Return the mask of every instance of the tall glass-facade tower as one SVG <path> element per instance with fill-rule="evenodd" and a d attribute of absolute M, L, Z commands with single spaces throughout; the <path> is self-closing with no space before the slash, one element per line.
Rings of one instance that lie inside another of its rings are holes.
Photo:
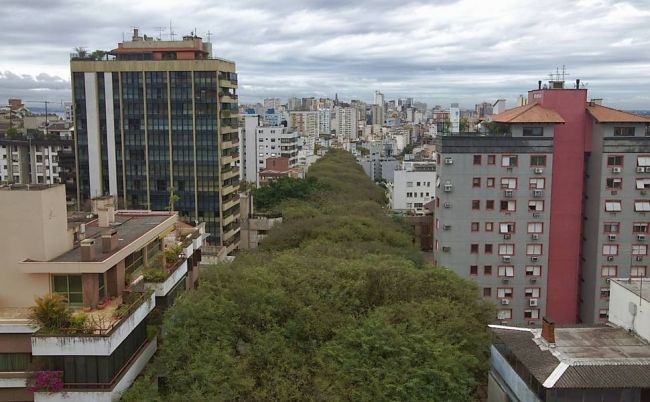
<path fill-rule="evenodd" d="M 232 251 L 239 241 L 239 169 L 235 167 L 239 157 L 237 79 L 234 62 L 211 57 L 210 44 L 195 36 L 187 36 L 178 41 L 165 41 L 139 36 L 135 29 L 132 40 L 122 43 L 101 60 L 78 54 L 73 56 L 71 66 L 75 118 L 78 197 L 80 209 L 85 209 L 91 198 L 107 195 L 116 195 L 120 208 L 133 209 L 168 210 L 174 194 L 174 209 L 189 222 L 205 222 L 212 236 L 208 241 Z"/>

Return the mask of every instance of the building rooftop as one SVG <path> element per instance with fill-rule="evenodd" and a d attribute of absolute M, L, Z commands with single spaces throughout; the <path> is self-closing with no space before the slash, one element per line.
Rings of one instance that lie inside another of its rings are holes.
<path fill-rule="evenodd" d="M 115 222 L 109 227 L 99 227 L 98 220 L 94 220 L 86 224 L 85 229 L 85 239 L 96 239 L 95 246 L 95 262 L 103 261 L 119 251 L 120 249 L 136 240 L 148 232 L 168 219 L 171 215 L 165 212 L 155 212 L 143 211 L 141 212 L 121 212 L 115 214 Z M 117 230 L 118 244 L 117 249 L 109 253 L 103 253 L 101 235 L 108 230 Z M 75 243 L 74 247 L 65 253 L 49 261 L 51 262 L 81 262 L 81 249 L 79 243 Z"/>
<path fill-rule="evenodd" d="M 644 388 L 650 384 L 650 345 L 642 339 L 635 336 L 624 329 L 605 326 L 583 327 L 555 328 L 555 344 L 549 344 L 541 335 L 541 329 L 535 329 L 500 326 L 490 326 L 500 342 L 494 342 L 499 350 L 500 344 L 513 354 L 545 388 Z"/>
<path fill-rule="evenodd" d="M 649 302 L 650 302 L 650 278 L 635 278 L 633 279 L 610 279 L 615 282 L 629 291 Z"/>
<path fill-rule="evenodd" d="M 643 123 L 650 124 L 650 118 L 644 117 L 607 107 L 591 102 L 589 102 L 586 107 L 591 116 L 599 123 Z"/>
<path fill-rule="evenodd" d="M 561 124 L 565 123 L 565 120 L 554 110 L 542 107 L 539 103 L 531 103 L 526 105 L 509 109 L 493 117 L 493 121 L 500 123 L 509 123 L 513 124 L 530 123 Z"/>
<path fill-rule="evenodd" d="M 0 191 L 39 191 L 44 190 L 58 186 L 62 185 L 64 184 L 11 184 L 7 185 L 0 185 Z"/>

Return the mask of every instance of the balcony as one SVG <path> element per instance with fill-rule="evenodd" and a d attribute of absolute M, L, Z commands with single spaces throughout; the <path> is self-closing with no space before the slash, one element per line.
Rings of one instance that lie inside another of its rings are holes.
<path fill-rule="evenodd" d="M 26 380 L 29 374 L 30 373 L 24 372 L 0 372 L 0 389 L 7 388 L 22 388 L 26 387 Z"/>
<path fill-rule="evenodd" d="M 229 210 L 235 206 L 239 204 L 240 200 L 239 201 L 239 197 L 236 196 L 231 199 L 223 200 L 223 210 L 225 211 Z"/>
<path fill-rule="evenodd" d="M 222 170 L 222 175 L 221 179 L 225 181 L 226 180 L 230 179 L 239 175 L 239 169 L 235 168 L 229 168 L 231 169 L 226 169 Z"/>
<path fill-rule="evenodd" d="M 161 277 L 155 279 L 162 279 L 161 281 L 148 279 L 145 272 L 145 288 L 154 292 L 156 297 L 165 297 L 182 279 L 188 273 L 188 267 L 187 258 L 182 258 L 173 265 L 172 268 L 165 272 L 168 276 L 164 279 Z M 185 249 L 189 248 L 193 251 L 193 242 Z"/>
<path fill-rule="evenodd" d="M 237 82 L 237 80 L 221 79 L 219 79 L 219 86 L 225 88 L 234 88 L 236 89 L 238 87 Z"/>
<path fill-rule="evenodd" d="M 91 355 L 110 356 L 122 342 L 144 319 L 155 308 L 155 295 L 151 292 L 134 292 L 131 297 L 133 301 L 122 303 L 123 296 L 113 300 L 102 310 L 97 310 L 87 313 L 89 319 L 93 324 L 88 331 L 81 333 L 75 328 L 61 328 L 54 333 L 44 333 L 40 331 L 34 334 L 31 339 L 32 347 L 32 355 L 37 356 L 84 356 Z"/>
<path fill-rule="evenodd" d="M 229 103 L 236 103 L 238 100 L 238 96 L 225 93 L 220 93 L 220 97 L 219 98 L 220 102 Z"/>
<path fill-rule="evenodd" d="M 228 185 L 224 185 L 222 189 L 222 195 L 224 195 L 224 196 L 232 193 L 238 190 L 239 186 L 238 185 L 230 184 Z"/>

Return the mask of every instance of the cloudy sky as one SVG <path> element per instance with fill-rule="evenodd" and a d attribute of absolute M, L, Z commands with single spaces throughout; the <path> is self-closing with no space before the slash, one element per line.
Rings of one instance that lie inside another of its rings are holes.
<path fill-rule="evenodd" d="M 250 102 L 271 96 L 333 96 L 336 92 L 341 99 L 355 98 L 371 101 L 375 88 L 383 91 L 388 99 L 408 96 L 433 104 L 456 102 L 468 108 L 483 100 L 508 99 L 510 106 L 517 96 L 534 87 L 558 66 L 566 65 L 570 81 L 580 78 L 589 87 L 591 97 L 604 97 L 606 104 L 625 109 L 650 109 L 650 0 L 436 0 L 413 2 L 406 0 L 243 0 L 229 1 L 185 0 L 28 0 L 3 2 L 0 21 L 0 102 L 9 97 L 57 101 L 69 99 L 68 57 L 75 47 L 81 46 L 89 49 L 111 49 L 137 25 L 142 33 L 159 36 L 158 26 L 167 26 L 163 36 L 168 38 L 170 17 L 176 34 L 186 34 L 195 29 L 204 39 L 210 31 L 215 56 L 236 61 L 239 77 L 241 102 Z"/>

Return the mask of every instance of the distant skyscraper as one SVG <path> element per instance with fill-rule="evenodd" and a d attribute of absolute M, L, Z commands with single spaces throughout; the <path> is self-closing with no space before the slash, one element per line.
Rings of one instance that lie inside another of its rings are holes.
<path fill-rule="evenodd" d="M 383 107 L 385 102 L 384 99 L 384 94 L 379 91 L 375 91 L 374 102 L 375 105 L 378 105 Z"/>
<path fill-rule="evenodd" d="M 238 201 L 239 173 L 235 167 L 239 159 L 237 80 L 234 62 L 211 58 L 211 44 L 195 36 L 187 36 L 179 41 L 161 41 L 139 36 L 136 28 L 132 40 L 122 43 L 109 53 L 115 60 L 98 61 L 76 57 L 71 62 L 73 98 L 75 105 L 75 119 L 79 193 L 81 205 L 92 197 L 110 194 L 117 197 L 121 208 L 162 210 L 169 209 L 171 189 L 179 199 L 173 207 L 186 219 L 206 222 L 208 230 L 213 236 L 209 241 L 234 249 L 239 239 L 239 205 Z"/>
<path fill-rule="evenodd" d="M 353 140 L 356 140 L 358 136 L 357 133 L 357 127 L 358 123 L 357 116 L 357 109 L 352 107 L 336 107 L 336 126 L 335 128 L 337 137 L 342 138 Z"/>
<path fill-rule="evenodd" d="M 301 136 L 305 136 L 318 137 L 319 133 L 319 111 L 296 111 L 294 112 L 290 112 L 289 119 L 289 127 L 296 130 Z"/>
<path fill-rule="evenodd" d="M 319 116 L 319 129 L 320 133 L 325 134 L 330 134 L 331 132 L 331 109 L 327 108 L 326 108 L 318 110 Z"/>

